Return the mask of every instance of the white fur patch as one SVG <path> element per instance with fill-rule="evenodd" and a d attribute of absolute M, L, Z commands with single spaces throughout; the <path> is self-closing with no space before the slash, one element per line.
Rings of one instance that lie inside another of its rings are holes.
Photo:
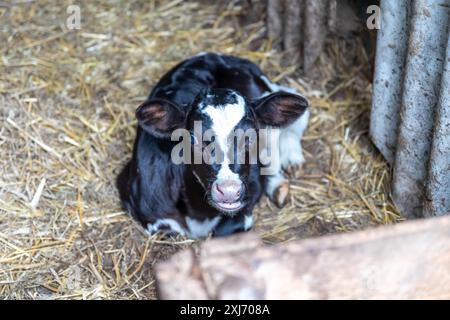
<path fill-rule="evenodd" d="M 309 109 L 306 109 L 304 113 L 300 116 L 300 118 L 286 128 L 284 129 L 294 132 L 297 136 L 302 137 L 305 130 L 306 130 L 308 123 L 310 115 L 310 113 Z"/>
<path fill-rule="evenodd" d="M 191 217 L 186 217 L 186 221 L 189 231 L 190 236 L 193 238 L 205 237 L 216 227 L 222 217 L 219 216 L 212 219 L 205 219 L 202 221 L 194 219 L 189 218 Z"/>
<path fill-rule="evenodd" d="M 184 236 L 185 234 L 186 236 L 186 231 L 176 220 L 168 218 L 164 219 L 161 219 L 152 224 L 147 224 L 147 231 L 150 235 L 154 234 L 159 231 L 161 226 L 167 226 L 171 229 L 170 230 Z M 161 229 L 161 231 L 166 231 L 165 229 Z"/>
<path fill-rule="evenodd" d="M 282 91 L 291 93 L 299 95 L 299 94 L 295 89 L 280 85 L 274 83 L 270 81 L 267 77 L 263 75 L 263 76 L 260 77 L 263 82 L 269 87 L 272 92 L 277 92 Z M 266 92 L 268 93 L 264 93 L 263 96 L 272 93 L 270 92 Z"/>
<path fill-rule="evenodd" d="M 211 127 L 215 134 L 215 138 L 218 145 L 224 153 L 224 158 L 217 177 L 218 180 L 239 180 L 239 176 L 231 171 L 229 167 L 230 162 L 228 156 L 228 138 L 232 131 L 245 115 L 245 100 L 240 96 L 236 94 L 237 103 L 233 104 L 229 104 L 222 106 L 207 106 L 202 110 L 212 119 L 212 127 Z"/>
<path fill-rule="evenodd" d="M 251 215 L 247 215 L 249 216 L 245 216 L 244 224 L 244 228 L 246 231 L 250 229 L 253 225 L 253 216 Z"/>

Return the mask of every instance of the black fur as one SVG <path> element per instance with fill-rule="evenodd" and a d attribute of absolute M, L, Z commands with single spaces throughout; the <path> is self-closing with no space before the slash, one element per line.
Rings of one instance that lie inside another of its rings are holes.
<path fill-rule="evenodd" d="M 244 230 L 244 215 L 251 215 L 253 208 L 263 192 L 263 178 L 259 175 L 259 164 L 233 164 L 229 166 L 233 172 L 238 173 L 245 185 L 245 192 L 241 199 L 246 205 L 232 216 L 228 216 L 210 204 L 208 187 L 201 184 L 192 172 L 193 167 L 203 180 L 209 182 L 210 175 L 219 170 L 213 165 L 175 165 L 170 158 L 172 148 L 178 142 L 172 142 L 167 134 L 182 122 L 185 128 L 190 129 L 194 120 L 202 117 L 198 110 L 203 103 L 219 104 L 232 103 L 233 91 L 240 93 L 248 103 L 246 114 L 238 126 L 243 129 L 258 126 L 256 106 L 260 106 L 262 101 L 254 102 L 271 89 L 261 80 L 262 73 L 260 69 L 248 60 L 230 56 L 209 53 L 194 57 L 179 64 L 162 77 L 152 91 L 148 99 L 137 111 L 139 123 L 132 157 L 118 177 L 117 184 L 122 202 L 126 210 L 145 227 L 149 223 L 153 223 L 159 219 L 170 218 L 177 221 L 186 228 L 185 216 L 201 221 L 222 215 L 221 221 L 212 234 L 221 236 Z M 160 117 L 167 117 L 169 112 L 177 112 L 177 116 L 171 116 L 167 125 L 161 121 L 156 128 L 152 119 Z M 287 103 L 287 117 L 292 108 L 292 103 Z M 265 114 L 263 119 L 271 119 L 271 114 Z M 147 120 L 146 116 L 155 118 Z"/>

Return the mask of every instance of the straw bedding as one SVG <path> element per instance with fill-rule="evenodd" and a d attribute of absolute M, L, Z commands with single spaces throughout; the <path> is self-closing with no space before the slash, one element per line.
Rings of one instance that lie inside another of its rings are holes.
<path fill-rule="evenodd" d="M 239 55 L 258 63 L 272 79 L 301 90 L 311 100 L 313 116 L 303 142 L 307 164 L 292 182 L 291 201 L 284 209 L 277 209 L 264 197 L 256 210 L 256 230 L 267 243 L 275 243 L 334 232 L 347 232 L 372 225 L 394 223 L 401 219 L 393 207 L 388 195 L 390 174 L 385 163 L 371 145 L 367 136 L 371 86 L 363 75 L 368 61 L 357 42 L 344 50 L 342 41 L 330 44 L 327 54 L 337 62 L 331 64 L 323 57 L 320 72 L 322 81 L 301 79 L 295 65 L 287 67 L 282 55 L 270 49 L 270 43 L 264 40 L 264 22 L 256 22 L 243 29 L 238 24 L 243 9 L 233 1 L 217 10 L 217 6 L 188 1 L 83 1 L 81 7 L 81 30 L 70 31 L 65 27 L 67 2 L 41 1 L 0 3 L 0 188 L 0 298 L 31 299 L 131 299 L 156 298 L 152 266 L 182 247 L 196 246 L 195 242 L 181 238 L 169 239 L 148 236 L 122 211 L 115 188 L 115 177 L 130 155 L 135 131 L 134 110 L 162 74 L 178 62 L 201 51 L 212 51 Z M 351 62 L 338 55 L 343 51 L 352 51 L 359 59 Z"/>

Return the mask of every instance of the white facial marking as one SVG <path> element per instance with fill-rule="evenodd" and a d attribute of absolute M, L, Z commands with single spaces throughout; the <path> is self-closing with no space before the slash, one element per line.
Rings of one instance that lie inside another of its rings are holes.
<path fill-rule="evenodd" d="M 186 217 L 186 221 L 189 231 L 191 238 L 205 237 L 216 227 L 219 222 L 221 217 L 219 216 L 212 219 L 205 219 L 202 221 L 190 218 L 191 217 Z"/>
<path fill-rule="evenodd" d="M 246 231 L 250 229 L 253 225 L 253 216 L 251 215 L 247 215 L 249 216 L 245 216 L 244 224 L 244 228 Z"/>
<path fill-rule="evenodd" d="M 170 230 L 177 233 L 181 235 L 186 235 L 186 231 L 178 222 L 173 219 L 168 218 L 166 219 L 161 219 L 152 224 L 147 224 L 147 230 L 150 235 L 154 234 L 159 231 L 161 226 L 169 226 Z M 161 231 L 166 231 L 163 229 L 161 229 Z"/>
<path fill-rule="evenodd" d="M 224 158 L 217 177 L 218 180 L 240 180 L 238 175 L 230 170 L 229 166 L 230 162 L 228 156 L 228 138 L 232 131 L 245 115 L 245 100 L 240 96 L 236 94 L 237 102 L 234 104 L 229 104 L 222 106 L 206 106 L 203 111 L 211 118 L 212 122 L 212 127 L 211 127 L 215 134 L 215 138 L 218 145 L 224 153 Z"/>

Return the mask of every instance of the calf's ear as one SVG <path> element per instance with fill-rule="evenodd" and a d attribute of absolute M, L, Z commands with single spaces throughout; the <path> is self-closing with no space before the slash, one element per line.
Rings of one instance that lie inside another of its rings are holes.
<path fill-rule="evenodd" d="M 285 92 L 275 92 L 254 102 L 254 108 L 258 121 L 262 124 L 275 127 L 283 127 L 292 123 L 300 117 L 305 112 L 308 107 L 308 101 L 303 97 L 299 95 Z"/>
<path fill-rule="evenodd" d="M 185 114 L 175 103 L 162 99 L 151 99 L 146 101 L 138 107 L 135 114 L 139 124 L 144 130 L 153 135 L 162 138 L 169 137 L 175 129 L 184 127 L 185 121 Z"/>

